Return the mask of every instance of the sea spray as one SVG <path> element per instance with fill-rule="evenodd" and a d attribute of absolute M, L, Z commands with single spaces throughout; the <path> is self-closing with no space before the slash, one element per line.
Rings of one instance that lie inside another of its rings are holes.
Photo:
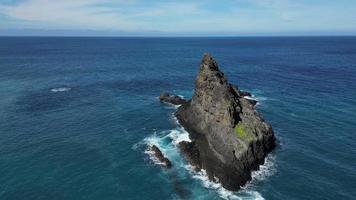
<path fill-rule="evenodd" d="M 193 178 L 200 181 L 204 187 L 208 189 L 215 190 L 219 196 L 223 199 L 233 200 L 234 199 L 248 200 L 249 199 L 263 200 L 264 199 L 260 193 L 254 189 L 256 183 L 264 180 L 275 173 L 275 158 L 272 154 L 265 158 L 265 164 L 260 166 L 260 169 L 252 172 L 252 180 L 249 182 L 237 192 L 230 191 L 223 188 L 221 184 L 216 182 L 210 181 L 207 174 L 205 170 L 202 170 L 198 172 L 195 171 L 192 166 L 188 164 L 183 167 L 190 172 Z"/>
<path fill-rule="evenodd" d="M 232 192 L 227 190 L 223 188 L 221 184 L 216 182 L 210 181 L 204 169 L 199 172 L 195 172 L 192 166 L 186 163 L 181 157 L 178 147 L 179 142 L 184 141 L 191 141 L 189 138 L 189 133 L 181 126 L 180 126 L 178 121 L 173 114 L 171 119 L 177 124 L 177 127 L 171 130 L 155 132 L 150 136 L 144 139 L 143 144 L 148 145 L 154 145 L 158 146 L 164 155 L 168 157 L 172 161 L 174 166 L 176 170 L 188 172 L 193 179 L 198 181 L 202 187 L 210 190 L 215 191 L 218 196 L 223 199 L 239 199 L 244 200 L 251 199 L 262 200 L 264 199 L 260 193 L 255 190 L 254 186 L 256 183 L 264 180 L 268 177 L 274 174 L 275 170 L 275 158 L 273 154 L 266 157 L 264 165 L 261 165 L 259 170 L 252 172 L 252 180 L 245 185 L 240 191 L 236 192 Z M 144 151 L 155 164 L 161 164 L 153 155 L 149 150 Z M 202 194 L 197 192 L 192 191 L 193 193 L 193 199 L 201 197 Z"/>

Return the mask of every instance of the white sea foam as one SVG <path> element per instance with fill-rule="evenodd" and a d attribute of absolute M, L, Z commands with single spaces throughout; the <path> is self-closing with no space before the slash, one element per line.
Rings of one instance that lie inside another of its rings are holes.
<path fill-rule="evenodd" d="M 71 88 L 67 87 L 62 87 L 60 88 L 53 88 L 49 91 L 54 92 L 56 93 L 57 92 L 65 92 L 71 90 Z"/>
<path fill-rule="evenodd" d="M 266 97 L 258 96 L 260 97 L 252 97 L 254 98 L 258 101 L 263 101 L 270 100 Z"/>
<path fill-rule="evenodd" d="M 156 133 L 153 133 L 155 134 L 145 139 L 144 142 L 147 145 L 151 146 L 156 145 L 161 151 L 163 150 L 160 144 L 160 138 L 156 136 Z M 155 164 L 162 165 L 163 163 L 159 161 L 156 157 L 155 155 L 154 157 L 154 152 L 150 150 L 147 146 L 144 152 L 145 153 L 146 153 L 153 162 Z M 137 145 L 134 145 L 134 148 L 137 148 Z"/>
<path fill-rule="evenodd" d="M 275 159 L 275 155 L 271 154 L 269 154 L 265 159 L 265 163 L 262 165 L 261 165 L 259 170 L 255 171 L 253 171 L 251 175 L 252 177 L 252 183 L 255 181 L 262 181 L 264 180 L 275 173 L 276 172 Z"/>
<path fill-rule="evenodd" d="M 256 106 L 262 105 L 261 104 L 261 102 L 268 100 L 270 100 L 266 97 L 259 96 L 257 97 L 254 95 L 250 96 L 252 97 L 248 96 L 244 96 L 245 99 L 253 100 L 257 101 Z"/>
<path fill-rule="evenodd" d="M 155 164 L 160 165 L 164 165 L 164 163 L 163 163 L 156 158 L 156 156 L 154 156 L 154 151 L 151 151 L 148 147 L 144 152 L 146 153 L 153 162 Z"/>
<path fill-rule="evenodd" d="M 233 192 L 229 191 L 222 187 L 220 183 L 213 182 L 209 180 L 205 170 L 201 170 L 200 172 L 195 172 L 192 166 L 187 164 L 181 160 L 177 145 L 182 141 L 191 141 L 189 137 L 189 133 L 181 126 L 176 118 L 172 114 L 172 119 L 177 123 L 177 127 L 171 130 L 159 132 L 157 132 L 143 140 L 146 145 L 156 145 L 168 159 L 170 159 L 176 167 L 187 170 L 192 177 L 197 180 L 201 182 L 202 186 L 210 190 L 214 190 L 218 194 L 220 198 L 230 200 L 250 200 L 248 199 L 262 200 L 264 199 L 260 193 L 255 190 L 255 186 L 256 182 L 263 181 L 268 177 L 275 173 L 275 157 L 271 154 L 266 157 L 264 165 L 261 165 L 259 170 L 252 172 L 252 178 L 251 182 L 247 183 L 239 192 Z M 157 160 L 151 151 L 147 150 L 145 152 L 155 164 L 163 164 Z"/>
<path fill-rule="evenodd" d="M 151 145 L 156 145 L 161 151 L 169 160 L 174 159 L 178 156 L 179 156 L 177 148 L 177 145 L 182 141 L 190 141 L 188 132 L 187 132 L 181 127 L 177 127 L 177 128 L 167 131 L 163 131 L 159 133 L 155 132 L 154 134 L 149 137 L 145 138 L 143 142 L 146 145 L 153 146 Z M 145 152 L 155 164 L 162 164 L 162 163 L 158 161 L 154 155 L 154 152 L 150 151 L 147 147 L 145 151 Z M 137 145 L 134 145 L 133 148 L 137 148 Z M 167 141 L 172 141 L 170 142 L 167 145 Z"/>
<path fill-rule="evenodd" d="M 162 133 L 166 135 L 159 134 L 161 135 L 159 135 L 155 133 L 151 136 L 145 139 L 144 142 L 147 144 L 151 145 L 155 145 L 158 147 L 163 149 L 163 150 L 168 146 L 166 145 L 162 145 L 163 142 L 168 138 L 172 140 L 172 144 L 175 146 L 179 144 L 182 141 L 190 141 L 188 142 L 192 141 L 190 140 L 188 132 L 183 129 L 185 128 L 179 127 L 178 128 L 167 131 L 163 131 Z"/>
<path fill-rule="evenodd" d="M 255 192 L 255 187 L 256 183 L 262 181 L 266 180 L 269 176 L 273 175 L 276 171 L 275 160 L 275 155 L 269 154 L 265 159 L 265 163 L 262 165 L 260 165 L 260 169 L 256 171 L 253 171 L 251 175 L 252 176 L 252 180 L 249 182 L 243 187 L 241 192 L 244 193 L 251 195 L 255 197 L 254 199 L 261 200 L 265 199 L 256 191 Z"/>
<path fill-rule="evenodd" d="M 257 96 L 251 95 L 253 96 L 244 96 L 245 99 L 253 100 L 258 101 L 265 101 L 269 99 L 266 97 L 261 96 Z"/>
<path fill-rule="evenodd" d="M 258 100 L 256 98 L 248 96 L 244 96 L 245 99 L 254 100 Z"/>
<path fill-rule="evenodd" d="M 200 172 L 195 172 L 192 167 L 193 166 L 187 165 L 185 165 L 185 169 L 186 169 L 191 173 L 193 178 L 199 180 L 205 188 L 213 190 L 215 190 L 219 196 L 223 199 L 230 200 L 250 200 L 248 199 L 255 200 L 264 200 L 264 199 L 260 193 L 256 191 L 251 187 L 243 187 L 241 191 L 237 192 L 234 192 L 227 190 L 219 183 L 214 182 L 210 181 L 205 170 L 201 170 Z"/>
<path fill-rule="evenodd" d="M 215 190 L 222 199 L 240 199 L 240 197 L 236 194 L 223 188 L 221 184 L 219 183 L 214 182 L 210 181 L 205 170 L 201 170 L 200 172 L 195 172 L 192 167 L 193 166 L 187 165 L 184 167 L 191 173 L 193 178 L 201 181 L 203 186 L 208 189 L 210 189 Z"/>
<path fill-rule="evenodd" d="M 174 110 L 178 109 L 181 105 L 177 105 L 167 102 L 162 102 L 168 106 L 165 106 L 165 108 L 170 109 L 174 109 Z"/>
<path fill-rule="evenodd" d="M 191 142 L 191 141 L 189 137 L 189 133 L 188 132 L 183 129 L 185 128 L 180 127 L 179 128 L 171 130 L 169 134 L 168 133 L 168 137 L 170 137 L 171 138 L 174 145 L 178 145 L 180 142 L 185 141 Z"/>

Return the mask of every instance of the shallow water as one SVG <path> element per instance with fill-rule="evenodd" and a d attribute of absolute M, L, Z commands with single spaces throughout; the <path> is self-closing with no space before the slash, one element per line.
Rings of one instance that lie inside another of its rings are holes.
<path fill-rule="evenodd" d="M 76 38 L 0 37 L 0 176 L 0 199 L 222 199 L 354 199 L 356 183 L 356 135 L 356 37 L 331 37 L 209 38 Z M 217 184 L 208 182 L 203 174 L 194 174 L 176 149 L 176 141 L 188 139 L 187 134 L 176 122 L 172 115 L 176 108 L 158 102 L 157 97 L 163 90 L 188 97 L 192 95 L 199 62 L 204 52 L 211 52 L 230 81 L 253 93 L 259 101 L 258 109 L 274 128 L 279 144 L 260 171 L 254 173 L 254 180 L 238 193 L 227 192 Z M 147 143 L 158 144 L 173 163 L 172 170 L 163 170 L 150 159 L 145 147 Z"/>

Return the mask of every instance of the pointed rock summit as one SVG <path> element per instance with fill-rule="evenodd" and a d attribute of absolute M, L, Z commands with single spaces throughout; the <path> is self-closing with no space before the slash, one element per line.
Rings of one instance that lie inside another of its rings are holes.
<path fill-rule="evenodd" d="M 259 169 L 259 165 L 264 164 L 264 159 L 269 152 L 275 147 L 275 139 L 273 131 L 270 125 L 264 121 L 260 114 L 255 109 L 254 103 L 245 98 L 246 92 L 239 91 L 238 87 L 229 84 L 223 72 L 220 71 L 217 63 L 209 54 L 205 54 L 200 65 L 200 70 L 195 82 L 195 91 L 191 100 L 186 102 L 179 107 L 175 114 L 180 123 L 189 133 L 192 142 L 181 142 L 179 145 L 181 151 L 190 163 L 198 171 L 202 169 L 206 170 L 210 180 L 220 182 L 225 189 L 236 191 L 251 179 L 251 171 Z"/>

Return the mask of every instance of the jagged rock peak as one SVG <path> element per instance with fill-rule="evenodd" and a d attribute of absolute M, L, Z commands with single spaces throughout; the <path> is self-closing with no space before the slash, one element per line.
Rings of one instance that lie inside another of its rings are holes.
<path fill-rule="evenodd" d="M 236 123 L 238 119 L 237 115 L 240 111 L 238 103 L 236 98 L 234 98 L 234 95 L 231 91 L 231 87 L 224 75 L 219 69 L 217 62 L 213 59 L 211 55 L 205 54 L 202 60 L 200 70 L 195 82 L 195 92 L 192 99 L 191 103 L 192 111 L 195 113 L 201 113 L 205 112 L 209 113 L 210 117 L 215 119 L 214 121 L 233 127 Z M 207 121 L 206 119 L 201 121 Z"/>
<path fill-rule="evenodd" d="M 224 88 L 227 84 L 227 80 L 224 75 L 224 73 L 220 71 L 217 63 L 210 54 L 204 54 L 202 61 L 201 60 L 200 70 L 196 80 L 196 90 L 203 89 L 213 89 L 215 84 L 218 83 L 218 85 L 224 86 Z"/>
<path fill-rule="evenodd" d="M 202 60 L 201 65 L 200 71 L 201 70 L 209 70 L 220 71 L 217 63 L 212 57 L 210 54 L 206 53 L 205 53 Z"/>

